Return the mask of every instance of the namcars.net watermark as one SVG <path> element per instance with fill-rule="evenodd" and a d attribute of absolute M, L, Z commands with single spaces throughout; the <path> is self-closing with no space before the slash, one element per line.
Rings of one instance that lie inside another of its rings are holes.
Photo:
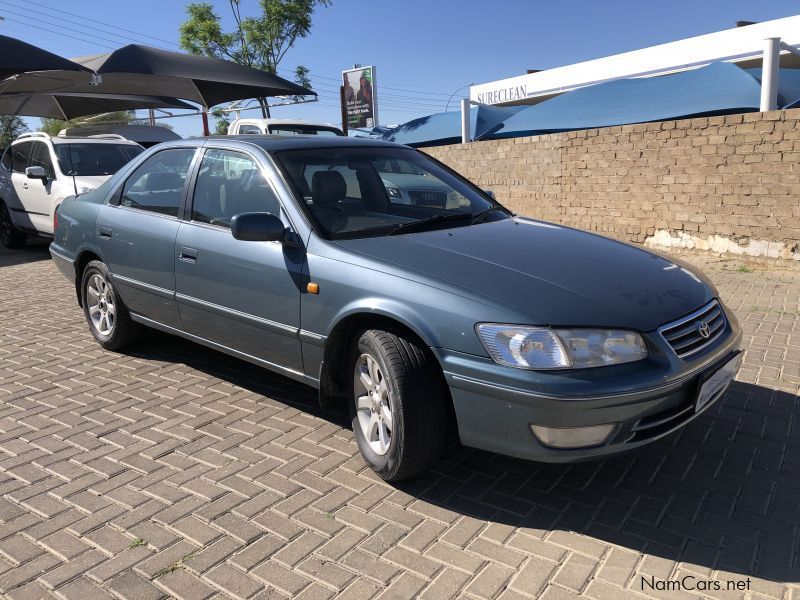
<path fill-rule="evenodd" d="M 687 574 L 682 577 L 674 579 L 659 579 L 653 576 L 647 577 L 641 575 L 641 589 L 653 591 L 749 591 L 751 582 L 749 577 L 743 580 L 722 580 L 704 579 L 693 575 Z"/>

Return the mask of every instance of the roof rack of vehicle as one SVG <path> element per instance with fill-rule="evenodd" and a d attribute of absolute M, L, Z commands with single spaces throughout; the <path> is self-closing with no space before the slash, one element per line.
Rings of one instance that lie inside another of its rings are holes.
<path fill-rule="evenodd" d="M 123 136 L 119 134 L 110 133 L 94 134 L 90 135 L 70 134 L 68 129 L 64 129 L 59 132 L 58 137 L 61 138 L 73 138 L 96 139 L 106 139 L 123 140 L 128 141 L 128 139 Z"/>
<path fill-rule="evenodd" d="M 19 135 L 17 139 L 30 138 L 36 137 L 41 138 L 50 139 L 50 137 L 47 133 L 43 132 L 28 132 Z"/>
<path fill-rule="evenodd" d="M 112 139 L 123 140 L 127 141 L 127 138 L 119 134 L 109 133 L 104 134 L 96 134 L 87 136 L 88 138 L 107 139 Z"/>

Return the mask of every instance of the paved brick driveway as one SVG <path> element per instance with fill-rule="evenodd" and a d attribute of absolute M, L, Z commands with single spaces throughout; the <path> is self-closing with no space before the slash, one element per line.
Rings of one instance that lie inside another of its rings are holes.
<path fill-rule="evenodd" d="M 698 580 L 750 581 L 750 591 L 706 591 L 708 597 L 800 598 L 800 402 L 800 270 L 744 272 L 739 263 L 692 259 L 708 271 L 745 325 L 747 354 L 743 371 L 729 398 L 678 436 L 634 457 L 568 467 L 543 466 L 458 448 L 426 479 L 399 486 L 385 485 L 368 472 L 343 421 L 313 408 L 314 392 L 279 376 L 156 332 L 131 353 L 105 353 L 89 336 L 69 285 L 56 272 L 43 247 L 20 253 L 0 253 L 0 591 L 12 599 L 53 597 L 85 599 L 114 596 L 126 599 L 231 597 L 236 598 L 532 597 L 557 598 L 698 597 L 699 593 L 643 589 L 642 578 L 665 581 L 691 574 Z"/>

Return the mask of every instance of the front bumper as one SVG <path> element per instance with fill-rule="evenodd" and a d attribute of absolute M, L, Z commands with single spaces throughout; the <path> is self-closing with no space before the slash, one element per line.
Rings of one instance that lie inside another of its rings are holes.
<path fill-rule="evenodd" d="M 687 363 L 668 353 L 652 356 L 646 369 L 630 365 L 547 374 L 543 383 L 542 374 L 497 365 L 491 359 L 439 349 L 433 349 L 443 367 L 454 404 L 460 438 L 463 445 L 516 457 L 545 462 L 568 462 L 605 457 L 635 449 L 664 437 L 683 427 L 715 404 L 723 393 L 695 412 L 695 401 L 700 381 L 732 359 L 739 351 L 741 332 L 736 321 L 728 310 L 728 331 L 718 344 L 701 358 Z M 530 424 L 559 428 L 580 427 L 615 423 L 614 429 L 604 443 L 595 446 L 569 449 L 554 448 L 543 445 L 531 431 Z"/>

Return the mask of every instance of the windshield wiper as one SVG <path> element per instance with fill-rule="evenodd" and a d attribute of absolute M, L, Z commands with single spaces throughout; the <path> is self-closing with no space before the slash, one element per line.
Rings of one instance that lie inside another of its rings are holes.
<path fill-rule="evenodd" d="M 472 217 L 471 213 L 465 213 L 443 214 L 439 213 L 428 218 L 400 224 L 395 226 L 387 235 L 394 235 L 402 233 L 407 233 L 415 230 L 422 231 L 433 225 L 452 220 L 458 220 Z"/>
<path fill-rule="evenodd" d="M 492 213 L 496 211 L 502 211 L 507 212 L 507 209 L 499 205 L 493 205 L 484 210 L 477 213 L 472 219 L 471 224 L 478 224 L 484 222 L 488 216 Z"/>

